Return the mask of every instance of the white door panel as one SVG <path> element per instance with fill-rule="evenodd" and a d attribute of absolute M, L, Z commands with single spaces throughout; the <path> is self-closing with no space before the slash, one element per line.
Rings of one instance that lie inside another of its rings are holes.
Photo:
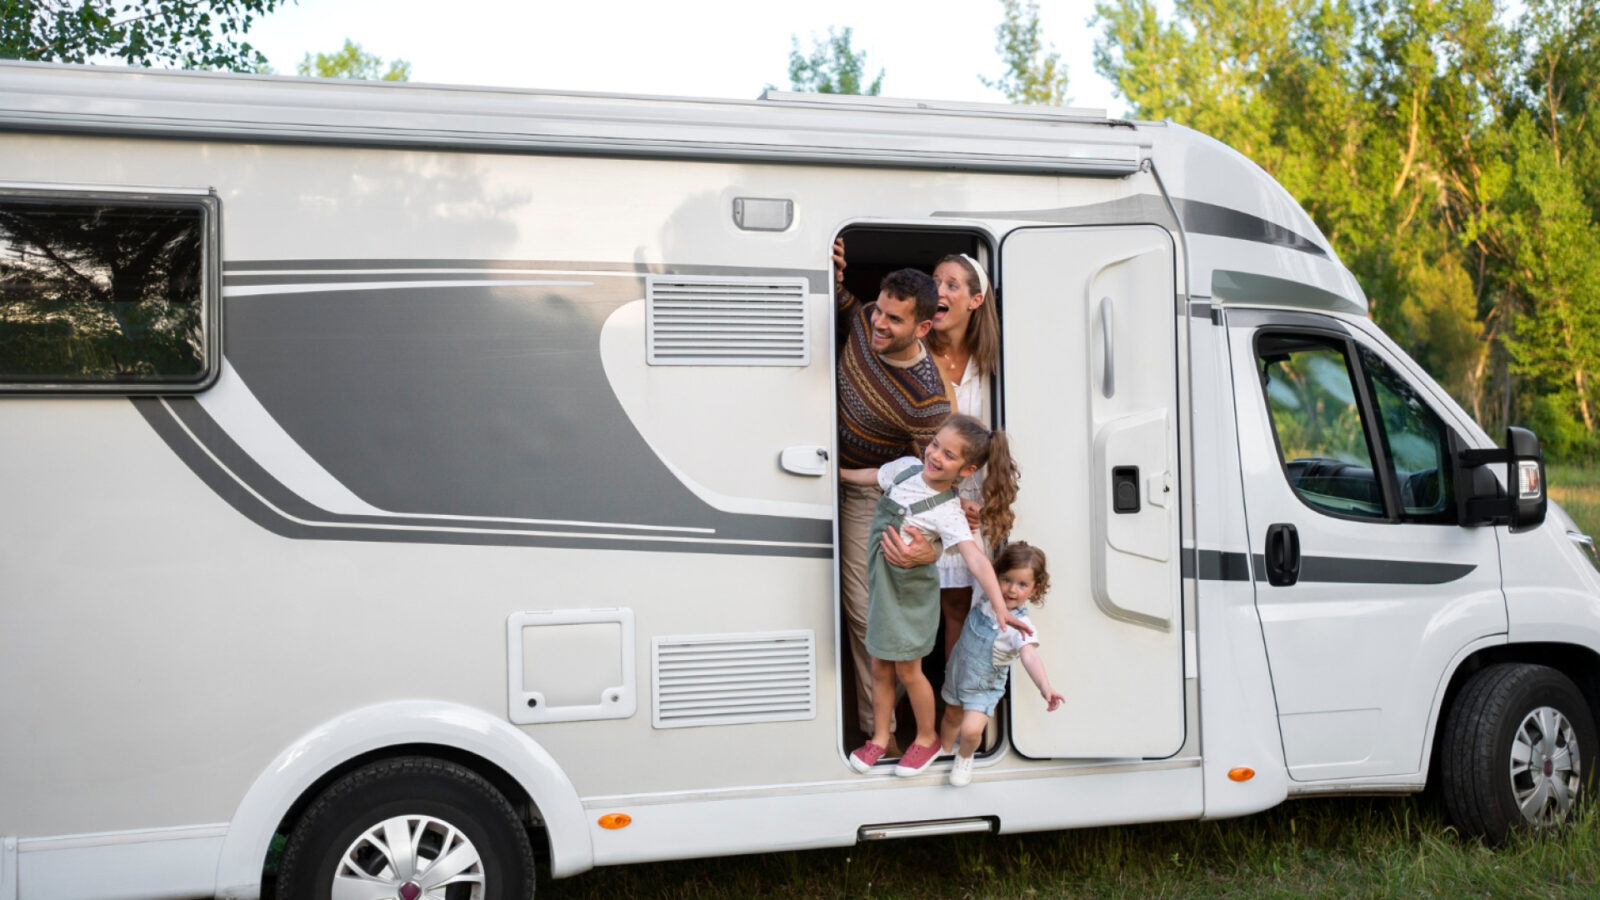
<path fill-rule="evenodd" d="M 1069 698 L 1063 709 L 1049 714 L 1021 667 L 1014 667 L 1011 712 L 1012 741 L 1019 752 L 1032 757 L 1161 757 L 1177 752 L 1184 740 L 1183 652 L 1175 472 L 1177 458 L 1174 245 L 1168 232 L 1155 226 L 1020 229 L 1007 236 L 1000 255 L 1004 289 L 1005 425 L 1023 473 L 1012 538 L 1039 545 L 1049 555 L 1052 586 L 1043 606 L 1031 612 L 1041 636 L 1041 651 L 1054 686 Z M 1113 471 L 1136 466 L 1137 511 L 1113 513 Z"/>

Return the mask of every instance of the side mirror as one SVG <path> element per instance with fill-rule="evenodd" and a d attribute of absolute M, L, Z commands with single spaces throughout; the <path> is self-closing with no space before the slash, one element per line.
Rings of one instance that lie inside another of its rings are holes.
<path fill-rule="evenodd" d="M 1458 522 L 1463 526 L 1508 525 L 1514 534 L 1538 527 L 1545 519 L 1548 503 L 1545 487 L 1544 461 L 1537 437 L 1530 430 L 1508 426 L 1505 449 L 1479 450 L 1461 448 L 1456 437 L 1452 434 L 1452 445 L 1456 448 L 1454 472 L 1457 489 Z M 1489 467 L 1495 464 L 1505 464 L 1505 482 L 1513 492 L 1508 496 Z"/>

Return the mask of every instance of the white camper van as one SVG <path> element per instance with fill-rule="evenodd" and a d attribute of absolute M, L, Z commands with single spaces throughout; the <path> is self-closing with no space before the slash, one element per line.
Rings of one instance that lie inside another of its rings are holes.
<path fill-rule="evenodd" d="M 1435 778 L 1462 828 L 1491 836 L 1564 818 L 1596 763 L 1600 584 L 1583 535 L 1545 498 L 1537 441 L 1515 430 L 1503 451 L 1365 315 L 1365 297 L 1324 236 L 1284 190 L 1239 154 L 1188 129 L 1080 111 L 777 93 L 749 102 L 545 93 L 0 63 L 0 837 L 0 900 L 193 897 L 527 897 L 538 865 L 560 878 L 600 865 L 847 844 L 904 834 L 1029 830 L 1244 815 L 1297 795 L 1418 791 Z M 950 788 L 943 760 L 921 777 L 853 773 L 837 593 L 835 347 L 830 244 L 844 236 L 853 278 L 967 251 L 998 286 L 1004 361 L 991 398 L 1024 470 L 1014 534 L 1051 554 L 1054 590 L 1035 616 L 1065 708 L 1052 714 L 1024 691 L 1010 700 L 967 788 Z"/>

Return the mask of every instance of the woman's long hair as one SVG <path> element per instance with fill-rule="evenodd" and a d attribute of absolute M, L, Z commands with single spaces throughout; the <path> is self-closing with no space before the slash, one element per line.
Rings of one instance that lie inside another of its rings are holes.
<path fill-rule="evenodd" d="M 963 463 L 987 468 L 982 487 L 980 526 L 990 549 L 1003 546 L 1016 519 L 1011 508 L 1017 495 L 1020 472 L 1010 452 L 1008 439 L 1003 431 L 989 429 L 975 417 L 955 413 L 946 419 L 942 427 L 954 430 L 964 441 L 967 449 Z"/>

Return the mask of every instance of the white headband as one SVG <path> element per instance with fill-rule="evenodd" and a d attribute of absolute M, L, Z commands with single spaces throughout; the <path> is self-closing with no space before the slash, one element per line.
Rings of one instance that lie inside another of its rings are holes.
<path fill-rule="evenodd" d="M 976 274 L 980 284 L 980 295 L 987 298 L 990 288 L 988 277 L 984 269 L 974 258 L 963 253 L 958 255 L 967 262 Z"/>

